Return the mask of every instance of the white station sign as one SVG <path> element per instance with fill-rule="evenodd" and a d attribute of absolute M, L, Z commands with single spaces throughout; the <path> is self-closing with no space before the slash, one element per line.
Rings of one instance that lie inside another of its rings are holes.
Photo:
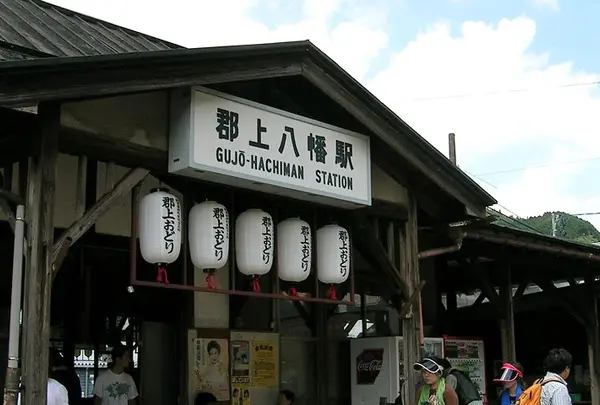
<path fill-rule="evenodd" d="M 170 143 L 169 147 L 169 172 L 307 200 L 313 200 L 341 206 L 371 205 L 370 143 L 368 137 L 270 107 L 206 89 L 194 89 L 172 94 Z"/>

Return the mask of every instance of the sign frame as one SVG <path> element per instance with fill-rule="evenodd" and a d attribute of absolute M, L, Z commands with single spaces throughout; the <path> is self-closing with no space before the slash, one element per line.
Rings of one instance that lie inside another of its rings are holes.
<path fill-rule="evenodd" d="M 169 158 L 168 169 L 170 173 L 217 182 L 221 182 L 228 185 L 285 196 L 297 199 L 324 203 L 335 206 L 357 208 L 372 205 L 372 167 L 370 141 L 370 137 L 365 135 L 252 101 L 244 99 L 201 86 L 195 86 L 182 90 L 176 90 L 171 93 L 170 107 L 171 111 L 169 134 Z M 203 93 L 295 121 L 314 126 L 362 140 L 367 148 L 366 193 L 364 199 L 336 194 L 323 190 L 317 194 L 314 189 L 299 185 L 291 186 L 283 180 L 269 179 L 267 183 L 264 178 L 248 173 L 243 173 L 194 162 L 194 152 L 199 140 L 195 130 L 195 114 L 196 96 Z"/>

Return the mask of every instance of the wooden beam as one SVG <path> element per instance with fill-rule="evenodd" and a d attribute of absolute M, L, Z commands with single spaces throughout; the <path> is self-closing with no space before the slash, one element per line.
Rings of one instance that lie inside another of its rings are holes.
<path fill-rule="evenodd" d="M 147 169 L 136 168 L 130 170 L 115 186 L 113 189 L 107 192 L 78 220 L 69 227 L 58 239 L 54 245 L 52 251 L 52 262 L 55 262 L 64 244 L 71 245 L 77 242 L 78 239 L 85 234 L 90 227 L 96 223 L 98 219 L 112 207 L 116 201 L 131 191 L 133 187 L 145 179 L 149 172 Z"/>
<path fill-rule="evenodd" d="M 53 220 L 54 213 L 56 165 L 58 154 L 58 136 L 60 125 L 60 105 L 56 103 L 41 103 L 38 112 L 42 130 L 36 137 L 36 148 L 30 162 L 26 212 L 28 225 L 29 257 L 27 271 L 25 277 L 25 299 L 26 305 L 23 317 L 24 321 L 23 374 L 24 396 L 23 403 L 34 405 L 45 405 L 48 374 L 48 359 L 49 353 L 52 258 L 51 249 L 54 231 Z"/>
<path fill-rule="evenodd" d="M 503 273 L 505 277 L 504 283 L 500 287 L 500 297 L 502 308 L 502 317 L 500 321 L 501 341 L 503 359 L 513 362 L 516 362 L 516 349 L 515 336 L 514 315 L 512 289 L 511 267 L 508 264 L 504 269 Z"/>
<path fill-rule="evenodd" d="M 600 405 L 600 323 L 598 315 L 598 301 L 597 294 L 595 290 L 595 278 L 592 274 L 585 278 L 585 296 L 587 299 L 588 323 L 586 330 L 588 345 L 588 350 L 591 399 L 592 405 Z"/>
<path fill-rule="evenodd" d="M 39 80 L 32 80 L 21 70 L 9 75 L 5 71 L 4 80 L 11 85 L 3 86 L 0 98 L 0 105 L 20 105 L 52 99 L 78 99 L 183 87 L 206 85 L 225 82 L 253 80 L 298 75 L 302 73 L 302 66 L 298 63 L 282 60 L 281 56 L 266 57 L 257 53 L 254 57 L 234 58 L 227 60 L 209 61 L 182 64 L 178 68 L 159 66 L 149 69 L 148 65 L 135 67 L 115 66 L 103 68 L 97 64 L 98 71 L 73 67 L 70 72 L 59 69 L 48 70 L 36 76 Z"/>
<path fill-rule="evenodd" d="M 87 156 L 81 155 L 78 159 L 77 181 L 76 188 L 76 198 L 75 202 L 76 220 L 82 218 L 85 212 L 86 206 L 86 190 L 88 166 L 88 160 Z"/>
<path fill-rule="evenodd" d="M 61 131 L 59 146 L 61 152 L 77 156 L 85 155 L 91 160 L 106 161 L 109 156 L 111 161 L 118 165 L 126 167 L 142 167 L 158 173 L 167 173 L 168 169 L 168 155 L 166 151 L 151 147 L 141 145 L 111 136 L 107 134 L 98 134 L 87 131 L 63 127 Z"/>
<path fill-rule="evenodd" d="M 407 208 L 408 218 L 398 235 L 399 252 L 398 263 L 401 277 L 405 281 L 408 295 L 414 297 L 415 303 L 419 297 L 418 290 L 420 283 L 419 261 L 418 254 L 418 229 L 417 216 L 418 210 L 416 198 L 410 194 Z M 420 339 L 422 328 L 420 310 L 417 305 L 411 305 L 407 314 L 401 318 L 403 342 L 404 373 L 405 381 L 404 403 L 411 403 L 416 398 L 417 374 L 413 372 L 412 365 L 419 359 L 421 351 Z M 397 308 L 399 315 L 402 314 L 402 308 Z"/>

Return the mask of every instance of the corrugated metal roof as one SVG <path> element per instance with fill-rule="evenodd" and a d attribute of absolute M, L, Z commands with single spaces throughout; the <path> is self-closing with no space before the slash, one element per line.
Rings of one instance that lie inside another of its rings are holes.
<path fill-rule="evenodd" d="M 19 51 L 7 48 L 5 48 L 0 45 L 0 62 L 5 61 L 10 61 L 30 59 L 34 57 L 32 56 L 31 56 L 26 53 Z"/>
<path fill-rule="evenodd" d="M 38 0 L 0 0 L 0 41 L 50 56 L 84 56 L 135 52 L 154 51 L 183 48 L 181 46 L 106 22 Z M 27 58 L 27 52 L 7 51 L 5 46 L 0 52 L 0 60 L 11 60 Z"/>

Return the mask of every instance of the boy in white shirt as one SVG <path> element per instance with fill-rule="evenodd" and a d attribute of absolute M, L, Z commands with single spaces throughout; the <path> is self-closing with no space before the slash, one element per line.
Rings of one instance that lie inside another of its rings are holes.
<path fill-rule="evenodd" d="M 68 398 L 68 393 L 66 388 L 56 380 L 49 378 L 47 384 L 47 405 L 69 405 Z"/>
<path fill-rule="evenodd" d="M 131 361 L 131 352 L 121 345 L 117 345 L 112 352 L 112 367 L 97 377 L 94 388 L 94 405 L 135 405 L 138 392 L 133 378 L 125 372 Z"/>

